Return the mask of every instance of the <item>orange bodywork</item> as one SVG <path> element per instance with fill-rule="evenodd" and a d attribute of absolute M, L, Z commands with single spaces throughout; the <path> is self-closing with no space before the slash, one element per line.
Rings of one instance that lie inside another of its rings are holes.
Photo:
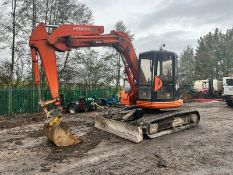
<path fill-rule="evenodd" d="M 179 99 L 175 101 L 159 102 L 142 101 L 138 100 L 137 102 L 137 106 L 142 108 L 157 109 L 164 109 L 177 108 L 182 106 L 183 104 L 183 100 L 181 99 Z"/>
<path fill-rule="evenodd" d="M 63 52 L 68 51 L 74 48 L 87 47 L 109 46 L 113 47 L 124 56 L 125 69 L 131 89 L 129 93 L 129 98 L 130 104 L 136 104 L 136 96 L 137 92 L 136 81 L 138 77 L 138 60 L 135 51 L 128 35 L 122 32 L 113 31 L 109 34 L 101 34 L 105 31 L 103 26 L 84 25 L 69 25 L 65 24 L 59 26 L 49 34 L 46 29 L 45 24 L 41 23 L 33 30 L 31 35 L 29 44 L 31 49 L 33 70 L 35 83 L 36 85 L 40 85 L 40 74 L 38 64 L 38 56 L 40 57 L 44 70 L 52 98 L 56 100 L 55 104 L 60 105 L 59 90 L 56 57 L 55 51 Z"/>
<path fill-rule="evenodd" d="M 122 56 L 123 62 L 125 66 L 125 72 L 132 90 L 122 93 L 122 104 L 127 105 L 137 105 L 143 108 L 153 108 L 157 109 L 174 108 L 179 107 L 183 104 L 183 100 L 179 100 L 172 102 L 157 102 L 137 101 L 138 97 L 137 98 L 138 93 L 137 84 L 139 68 L 139 63 L 133 46 L 130 39 L 126 33 L 113 31 L 109 34 L 104 34 L 104 28 L 103 26 L 64 24 L 59 26 L 50 33 L 47 32 L 45 24 L 41 23 L 32 31 L 29 44 L 31 49 L 32 59 L 32 64 L 34 75 L 35 84 L 38 85 L 40 84 L 40 75 L 38 63 L 38 57 L 40 57 L 44 70 L 50 91 L 52 99 L 51 101 L 56 105 L 60 105 L 59 89 L 56 56 L 55 52 L 57 51 L 61 52 L 68 51 L 74 48 L 86 47 L 90 47 L 109 46 L 114 47 Z M 155 92 L 162 87 L 162 81 L 158 77 L 154 79 L 154 85 Z"/>
<path fill-rule="evenodd" d="M 32 63 L 34 75 L 35 82 L 36 86 L 40 84 L 40 74 L 38 64 L 38 56 L 40 56 L 41 61 L 43 65 L 44 70 L 47 80 L 52 98 L 57 100 L 57 104 L 59 104 L 60 103 L 59 98 L 59 92 L 58 87 L 59 89 L 58 80 L 56 62 L 55 48 L 51 45 L 48 42 L 49 35 L 46 30 L 46 28 L 42 25 L 38 25 L 38 27 L 34 29 L 30 38 L 30 43 L 32 58 Z"/>
<path fill-rule="evenodd" d="M 128 106 L 133 105 L 135 105 L 135 103 L 132 103 L 131 99 L 130 101 L 130 95 L 132 95 L 128 92 L 123 91 L 122 93 L 121 91 L 121 104 L 124 105 Z"/>

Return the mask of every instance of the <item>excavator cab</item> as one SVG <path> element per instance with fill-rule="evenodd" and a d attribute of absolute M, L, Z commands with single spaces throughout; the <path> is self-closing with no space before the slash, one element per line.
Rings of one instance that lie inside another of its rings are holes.
<path fill-rule="evenodd" d="M 155 104 L 159 104 L 159 102 L 167 102 L 167 104 L 171 104 L 179 101 L 179 97 L 177 91 L 177 54 L 173 52 L 165 51 L 150 51 L 139 54 L 139 63 L 138 98 L 138 104 L 141 105 L 150 104 L 149 108 L 156 108 Z M 168 108 L 168 106 L 164 106 L 164 108 Z M 158 107 L 161 109 L 161 106 Z"/>
<path fill-rule="evenodd" d="M 139 88 L 138 94 L 139 100 L 144 100 L 153 102 L 168 101 L 173 101 L 178 99 L 177 95 L 176 86 L 176 81 L 177 73 L 176 69 L 177 65 L 177 56 L 175 53 L 166 51 L 148 51 L 150 52 L 145 52 L 140 54 L 139 57 L 139 67 L 140 65 L 139 74 L 139 78 L 138 82 L 139 82 L 138 88 Z"/>

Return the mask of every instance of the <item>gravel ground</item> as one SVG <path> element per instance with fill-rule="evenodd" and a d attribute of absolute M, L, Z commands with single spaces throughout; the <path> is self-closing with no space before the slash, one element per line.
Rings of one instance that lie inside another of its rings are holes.
<path fill-rule="evenodd" d="M 208 103 L 191 103 L 184 105 L 196 108 L 201 113 L 201 120 L 199 126 L 188 130 L 154 139 L 144 139 L 141 143 L 137 144 L 131 142 L 94 128 L 94 117 L 98 115 L 103 115 L 99 112 L 81 113 L 73 115 L 65 115 L 64 119 L 71 127 L 74 132 L 81 137 L 82 143 L 74 146 L 59 148 L 48 142 L 42 133 L 43 117 L 39 115 L 20 117 L 0 117 L 0 174 L 65 174 L 143 174 L 233 174 L 233 108 L 229 108 L 222 102 L 210 102 Z"/>

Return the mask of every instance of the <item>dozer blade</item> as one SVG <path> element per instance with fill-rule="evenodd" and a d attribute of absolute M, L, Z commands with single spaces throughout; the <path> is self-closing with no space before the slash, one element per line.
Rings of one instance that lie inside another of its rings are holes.
<path fill-rule="evenodd" d="M 59 121 L 54 121 L 57 120 L 61 120 L 56 118 L 51 119 L 50 122 L 44 124 L 43 130 L 45 135 L 47 136 L 47 138 L 57 146 L 68 146 L 77 144 L 81 142 L 81 140 L 70 131 L 68 126 L 63 122 Z"/>
<path fill-rule="evenodd" d="M 143 132 L 141 127 L 139 126 L 132 125 L 126 122 L 123 122 L 106 118 L 102 117 L 96 117 L 95 122 L 95 127 L 97 128 L 105 131 L 123 138 L 131 141 L 137 143 L 141 142 L 143 139 Z"/>

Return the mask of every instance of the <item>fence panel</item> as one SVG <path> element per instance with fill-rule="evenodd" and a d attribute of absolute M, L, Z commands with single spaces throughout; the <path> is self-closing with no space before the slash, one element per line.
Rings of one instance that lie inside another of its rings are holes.
<path fill-rule="evenodd" d="M 9 111 L 8 111 L 10 107 L 9 102 L 10 104 L 9 97 L 9 89 L 3 88 L 4 89 L 0 89 L 0 115 L 7 114 L 11 112 Z"/>
<path fill-rule="evenodd" d="M 0 115 L 10 115 L 19 114 L 32 113 L 36 113 L 40 112 L 40 108 L 38 104 L 38 92 L 37 88 L 0 88 Z M 73 101 L 78 100 L 80 96 L 86 97 L 107 98 L 111 97 L 112 95 L 116 93 L 115 89 L 111 87 L 96 88 L 90 89 L 88 90 L 84 88 L 74 87 L 70 88 L 66 87 L 62 87 L 60 90 L 60 93 L 63 94 L 65 105 L 69 102 Z M 42 99 L 45 100 L 51 99 L 49 90 L 44 88 L 41 92 Z"/>

